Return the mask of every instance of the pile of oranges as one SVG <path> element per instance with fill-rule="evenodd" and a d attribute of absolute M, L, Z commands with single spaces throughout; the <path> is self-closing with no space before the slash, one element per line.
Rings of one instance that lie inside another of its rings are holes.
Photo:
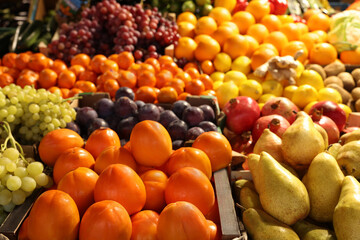
<path fill-rule="evenodd" d="M 59 59 L 53 60 L 40 53 L 25 52 L 20 54 L 12 53 L 5 54 L 1 60 L 0 73 L 0 88 L 15 82 L 22 87 L 26 85 L 34 85 L 35 88 L 44 88 L 50 91 L 59 93 L 64 99 L 83 92 L 108 92 L 113 99 L 117 90 L 121 87 L 129 87 L 134 91 L 136 100 L 141 100 L 148 103 L 171 103 L 177 100 L 184 99 L 189 95 L 215 95 L 213 88 L 212 81 L 209 75 L 199 72 L 197 65 L 193 64 L 188 64 L 182 69 L 168 56 L 162 56 L 158 59 L 150 58 L 143 62 L 135 62 L 134 56 L 129 52 L 124 52 L 107 57 L 103 55 L 97 55 L 91 58 L 87 55 L 82 53 L 73 57 L 69 66 Z"/>

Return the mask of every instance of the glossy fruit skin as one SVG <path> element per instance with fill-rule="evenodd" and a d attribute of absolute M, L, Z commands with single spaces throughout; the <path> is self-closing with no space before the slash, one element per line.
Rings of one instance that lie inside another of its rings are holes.
<path fill-rule="evenodd" d="M 229 129 L 237 134 L 241 134 L 242 132 L 251 130 L 255 122 L 260 116 L 260 109 L 256 101 L 249 97 L 242 96 L 238 96 L 225 104 L 223 110 L 226 116 L 226 125 Z"/>
<path fill-rule="evenodd" d="M 167 240 L 171 239 L 175 240 L 190 239 L 210 239 L 210 231 L 206 220 L 204 216 L 198 208 L 194 205 L 188 202 L 182 201 L 177 202 L 168 204 L 161 213 L 159 218 L 157 236 L 158 240 Z"/>
<path fill-rule="evenodd" d="M 117 239 L 130 240 L 131 236 L 132 228 L 131 220 L 129 215 L 126 210 L 122 205 L 115 201 L 109 200 L 105 200 L 103 201 L 97 202 L 90 206 L 85 213 L 82 219 L 80 226 L 79 236 L 79 240 L 88 240 L 111 239 Z"/>
<path fill-rule="evenodd" d="M 285 118 L 280 115 L 273 114 L 275 115 L 269 115 L 260 117 L 255 123 L 253 128 L 252 131 L 252 138 L 254 143 L 259 139 L 264 130 L 264 129 L 269 128 L 270 130 L 281 138 L 282 135 L 285 131 L 290 125 L 290 124 Z"/>
<path fill-rule="evenodd" d="M 84 141 L 79 134 L 69 129 L 58 129 L 50 132 L 44 136 L 40 142 L 38 149 L 41 160 L 46 164 L 53 167 L 58 156 L 68 149 L 74 147 L 81 147 L 84 145 Z"/>
<path fill-rule="evenodd" d="M 157 240 L 156 233 L 157 235 L 157 227 L 159 216 L 157 212 L 149 210 L 144 210 L 131 216 L 132 226 L 132 233 L 131 240 L 145 240 L 143 239 L 152 240 Z"/>
<path fill-rule="evenodd" d="M 338 142 L 340 137 L 340 133 L 338 128 L 336 124 L 331 118 L 327 117 L 316 111 L 313 111 L 315 112 L 311 115 L 313 122 L 319 125 L 324 128 L 327 133 L 328 137 L 328 143 L 331 144 L 336 143 Z"/>
<path fill-rule="evenodd" d="M 296 115 L 296 114 L 299 110 L 299 108 L 293 103 L 288 99 L 284 97 L 274 97 L 276 98 L 272 98 L 266 102 L 262 108 L 261 113 L 262 116 L 277 114 L 282 116 L 291 124 L 295 121 Z"/>
<path fill-rule="evenodd" d="M 56 240 L 62 240 L 66 239 L 73 240 L 77 240 L 80 221 L 80 216 L 76 204 L 69 194 L 59 190 L 48 190 L 40 195 L 33 205 L 28 218 L 28 236 L 30 240 L 47 240 L 51 239 Z"/>
<path fill-rule="evenodd" d="M 332 119 L 334 121 L 338 128 L 340 132 L 345 128 L 346 122 L 346 114 L 344 110 L 337 104 L 335 102 L 329 101 L 321 101 L 319 102 L 314 104 L 311 108 L 309 112 L 309 116 L 313 114 L 315 110 L 319 110 L 323 115 L 328 117 Z"/>
<path fill-rule="evenodd" d="M 99 176 L 99 178 L 95 186 L 94 194 L 94 198 L 96 202 L 104 200 L 113 200 L 118 202 L 123 205 L 129 214 L 130 215 L 140 211 L 144 207 L 146 200 L 146 190 L 144 184 L 142 180 L 137 174 L 134 170 L 127 166 L 122 164 L 112 164 L 103 170 L 103 171 Z"/>
<path fill-rule="evenodd" d="M 120 147 L 121 146 L 119 137 L 115 131 L 109 128 L 101 128 L 93 131 L 87 140 L 85 145 L 85 149 L 91 153 L 95 159 L 99 156 L 101 152 L 110 146 L 116 146 Z"/>

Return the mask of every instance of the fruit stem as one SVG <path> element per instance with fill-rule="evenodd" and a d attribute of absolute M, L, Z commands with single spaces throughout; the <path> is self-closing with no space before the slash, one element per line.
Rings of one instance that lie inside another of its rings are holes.
<path fill-rule="evenodd" d="M 70 97 L 62 100 L 62 102 L 71 101 L 75 100 L 76 99 L 82 99 L 82 96 L 73 96 L 75 97 Z"/>
<path fill-rule="evenodd" d="M 4 152 L 8 147 L 8 142 L 14 148 L 19 150 L 21 159 L 25 161 L 27 164 L 26 158 L 25 160 L 23 149 L 19 143 L 16 140 L 13 136 L 12 134 L 10 125 L 5 121 L 1 121 L 0 124 L 7 133 L 8 135 L 6 139 L 5 139 L 3 144 L 1 144 L 1 152 Z"/>

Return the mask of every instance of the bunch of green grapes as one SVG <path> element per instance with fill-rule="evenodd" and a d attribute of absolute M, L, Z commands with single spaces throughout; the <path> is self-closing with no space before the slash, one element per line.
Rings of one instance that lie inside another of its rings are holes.
<path fill-rule="evenodd" d="M 53 183 L 52 178 L 45 173 L 43 163 L 36 161 L 32 158 L 25 158 L 21 145 L 16 141 L 11 132 L 9 124 L 6 122 L 0 122 L 0 127 L 8 134 L 0 148 L 0 204 L 2 212 L 10 212 L 17 205 L 23 204 L 27 197 L 31 195 L 36 188 L 45 187 L 50 187 Z"/>
<path fill-rule="evenodd" d="M 0 89 L 0 121 L 7 121 L 10 125 L 12 131 L 22 144 L 30 144 L 40 141 L 44 135 L 53 130 L 66 127 L 66 124 L 76 119 L 76 111 L 71 107 L 69 103 L 56 93 L 51 93 L 44 89 L 36 89 L 31 86 L 26 86 L 23 88 L 15 84 L 11 84 Z M 7 134 L 2 132 L 1 138 Z"/>

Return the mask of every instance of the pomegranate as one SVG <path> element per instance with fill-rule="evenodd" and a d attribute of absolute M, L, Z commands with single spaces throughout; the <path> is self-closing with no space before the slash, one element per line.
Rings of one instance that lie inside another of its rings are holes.
<path fill-rule="evenodd" d="M 251 137 L 251 133 L 250 131 L 246 131 L 239 135 L 237 135 L 229 141 L 231 145 L 233 151 L 235 151 L 246 155 L 252 152 L 253 152 L 253 142 Z"/>
<path fill-rule="evenodd" d="M 240 134 L 246 131 L 250 131 L 252 129 L 255 122 L 260 116 L 260 109 L 257 102 L 249 97 L 243 96 L 239 96 L 232 99 L 224 105 L 223 111 L 226 116 L 226 126 L 232 131 L 236 134 Z"/>
<path fill-rule="evenodd" d="M 254 144 L 259 139 L 265 128 L 269 128 L 270 130 L 281 138 L 282 135 L 285 131 L 290 125 L 290 123 L 283 116 L 275 114 L 272 115 L 264 116 L 263 116 L 257 119 L 252 130 L 252 136 Z"/>
<path fill-rule="evenodd" d="M 344 133 L 347 133 L 360 129 L 359 127 L 353 127 L 355 126 L 351 127 L 345 127 L 343 130 Z"/>
<path fill-rule="evenodd" d="M 346 122 L 346 114 L 344 110 L 336 103 L 331 101 L 321 101 L 319 102 L 314 104 L 311 108 L 309 112 L 310 117 L 314 112 L 315 110 L 319 110 L 322 114 L 322 115 L 326 116 L 330 118 L 334 121 L 338 128 L 340 132 L 344 129 Z"/>
<path fill-rule="evenodd" d="M 331 144 L 338 142 L 340 137 L 340 133 L 338 128 L 334 121 L 330 118 L 326 116 L 324 116 L 320 111 L 316 110 L 315 110 L 311 116 L 314 123 L 315 123 L 319 125 L 324 128 L 327 133 L 328 137 L 328 143 Z"/>
<path fill-rule="evenodd" d="M 296 114 L 299 110 L 297 106 L 290 100 L 288 98 L 282 97 L 276 97 L 268 100 L 264 105 L 261 111 L 262 116 L 272 115 L 273 114 L 277 114 L 282 116 L 291 124 L 295 121 L 296 115 Z"/>

